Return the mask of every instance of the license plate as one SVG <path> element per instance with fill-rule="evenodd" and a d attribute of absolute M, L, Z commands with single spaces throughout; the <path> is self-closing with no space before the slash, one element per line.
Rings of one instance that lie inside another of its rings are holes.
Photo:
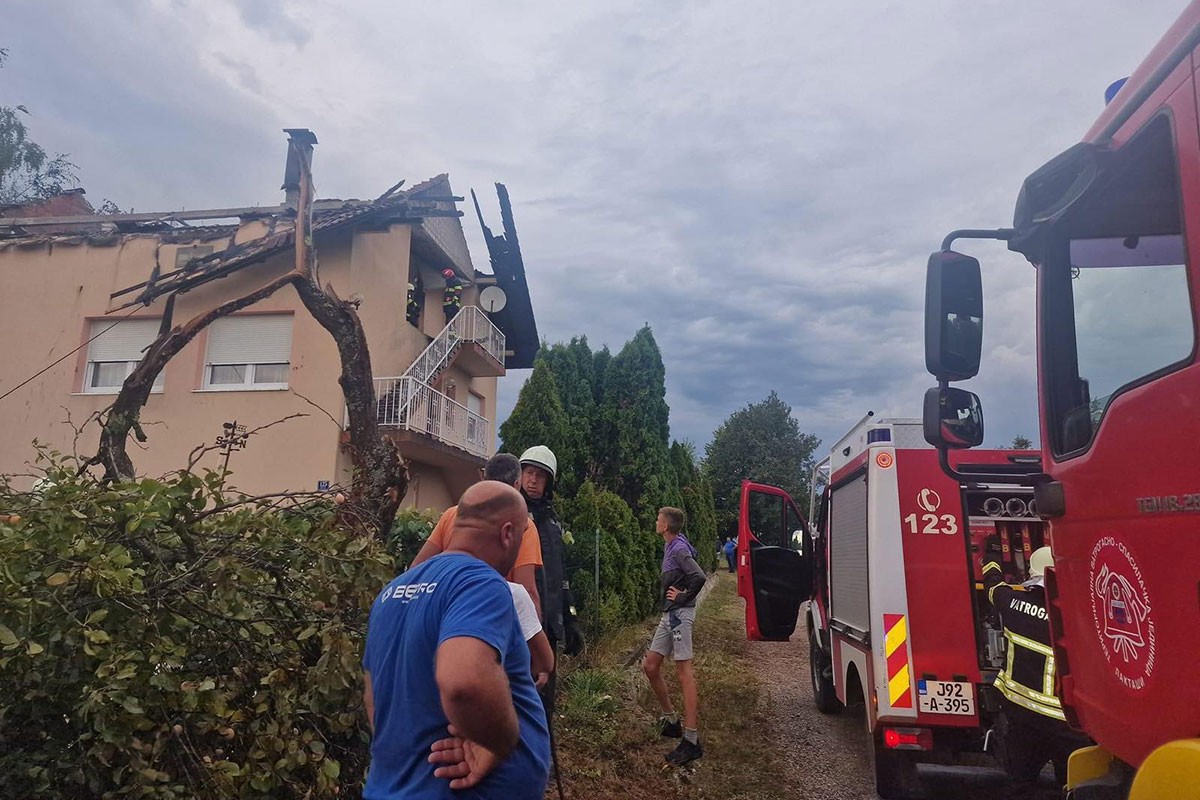
<path fill-rule="evenodd" d="M 975 711 L 974 686 L 969 682 L 962 682 L 919 680 L 918 685 L 919 712 L 958 715 L 973 715 Z"/>

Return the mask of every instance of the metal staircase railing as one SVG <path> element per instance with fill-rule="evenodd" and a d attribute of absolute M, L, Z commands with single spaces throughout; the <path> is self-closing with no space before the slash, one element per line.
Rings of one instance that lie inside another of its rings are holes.
<path fill-rule="evenodd" d="M 467 306 L 456 315 L 429 344 L 401 376 L 374 379 L 379 425 L 417 431 L 481 457 L 490 455 L 491 423 L 487 418 L 473 412 L 430 385 L 449 364 L 463 343 L 477 343 L 500 367 L 504 365 L 505 336 L 477 306 Z"/>
<path fill-rule="evenodd" d="M 504 364 L 505 335 L 490 321 L 482 310 L 475 306 L 467 306 L 462 309 L 434 338 L 403 374 L 403 377 L 412 377 L 422 384 L 431 385 L 436 376 L 449 364 L 458 348 L 464 343 L 470 342 L 477 343 L 500 365 Z"/>

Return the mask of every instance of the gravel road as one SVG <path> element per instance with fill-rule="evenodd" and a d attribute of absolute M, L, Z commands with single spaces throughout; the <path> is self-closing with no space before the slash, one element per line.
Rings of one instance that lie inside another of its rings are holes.
<path fill-rule="evenodd" d="M 774 737 L 774 745 L 784 756 L 791 778 L 792 797 L 798 800 L 876 800 L 868 763 L 868 740 L 861 712 L 846 711 L 836 716 L 823 715 L 817 711 L 812 700 L 806 637 L 801 626 L 794 640 L 788 643 L 750 642 L 747 654 L 764 684 Z M 982 768 L 921 768 L 931 798 L 966 800 L 1057 800 L 1060 792 L 1049 786 L 1049 773 L 1042 775 L 1046 786 L 1031 792 L 1011 785 L 1000 771 Z"/>

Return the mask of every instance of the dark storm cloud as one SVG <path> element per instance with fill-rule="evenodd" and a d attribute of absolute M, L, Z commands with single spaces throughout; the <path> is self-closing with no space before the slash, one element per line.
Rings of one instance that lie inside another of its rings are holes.
<path fill-rule="evenodd" d="M 5 91 L 34 107 L 36 134 L 77 159 L 90 189 L 141 208 L 276 202 L 284 125 L 306 125 L 318 132 L 317 182 L 325 196 L 371 196 L 401 177 L 414 181 L 448 170 L 457 192 L 478 188 L 493 226 L 497 221 L 491 181 L 504 181 L 512 194 L 541 334 L 552 342 L 580 334 L 618 349 L 644 322 L 652 325 L 666 361 L 673 436 L 702 443 L 729 413 L 777 388 L 805 428 L 831 442 L 866 412 L 914 417 L 927 385 L 920 342 L 924 259 L 951 227 L 1006 225 L 1022 177 L 1077 140 L 1100 110 L 1104 85 L 1131 71 L 1179 11 L 1176 3 L 1061 3 L 1042 7 L 944 2 L 861 8 L 814 4 L 508 3 L 498 6 L 290 3 L 132 3 L 103 13 L 83 4 L 21 2 L 7 15 L 21 44 L 0 76 Z M 1021 433 L 1035 437 L 1031 269 L 999 246 L 970 245 L 984 262 L 987 309 L 984 374 L 970 386 L 984 395 L 991 444 Z M 501 382 L 501 416 L 512 406 L 520 375 Z M 487 259 L 471 216 L 465 223 L 479 264 Z"/>

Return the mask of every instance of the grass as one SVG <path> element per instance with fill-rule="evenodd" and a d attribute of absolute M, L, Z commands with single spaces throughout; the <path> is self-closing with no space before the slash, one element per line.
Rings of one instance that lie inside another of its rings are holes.
<path fill-rule="evenodd" d="M 695 640 L 695 665 L 700 695 L 700 730 L 706 756 L 691 769 L 680 770 L 666 767 L 663 756 L 673 748 L 676 741 L 660 738 L 653 727 L 659 710 L 637 660 L 625 666 L 640 645 L 647 643 L 656 620 L 628 626 L 592 646 L 585 662 L 564 663 L 556 732 L 565 793 L 572 800 L 623 798 L 642 800 L 673 798 L 757 798 L 775 794 L 785 777 L 771 741 L 762 739 L 768 728 L 760 685 L 746 656 L 743 608 L 732 576 L 719 574 L 709 596 L 698 610 Z M 663 668 L 678 707 L 680 694 L 670 661 Z M 552 781 L 548 797 L 557 797 Z"/>

